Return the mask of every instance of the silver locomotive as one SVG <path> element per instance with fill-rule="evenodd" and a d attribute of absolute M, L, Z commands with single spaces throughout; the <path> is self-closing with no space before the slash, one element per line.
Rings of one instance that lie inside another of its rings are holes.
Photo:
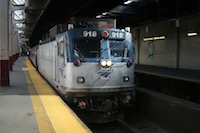
<path fill-rule="evenodd" d="M 30 59 L 34 65 L 43 76 L 61 95 L 67 102 L 71 106 L 80 110 L 87 117 L 88 121 L 105 122 L 112 120 L 117 119 L 122 117 L 123 107 L 130 102 L 131 98 L 133 98 L 134 88 L 134 50 L 132 44 L 132 37 L 131 33 L 121 30 L 115 28 L 116 22 L 115 20 L 99 19 L 95 20 L 91 19 L 87 20 L 79 19 L 77 21 L 73 20 L 66 31 L 59 33 L 57 32 L 53 35 L 36 46 L 30 51 Z M 85 114 L 89 112 L 89 117 Z M 57 25 L 55 29 L 59 29 Z"/>

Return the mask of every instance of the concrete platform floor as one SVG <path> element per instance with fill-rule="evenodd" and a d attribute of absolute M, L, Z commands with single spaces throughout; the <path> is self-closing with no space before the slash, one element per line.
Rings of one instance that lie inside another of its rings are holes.
<path fill-rule="evenodd" d="M 73 133 L 82 132 L 80 133 L 87 132 L 92 132 L 76 115 L 59 97 L 50 87 L 48 88 L 48 84 L 42 82 L 45 82 L 37 72 L 31 65 L 30 61 L 26 57 L 19 57 L 17 61 L 14 64 L 13 69 L 10 73 L 10 87 L 0 87 L 0 133 L 52 133 L 59 132 L 57 133 L 75 132 Z M 42 86 L 46 85 L 48 89 L 45 89 L 40 92 L 41 88 L 38 87 Z M 35 82 L 33 78 L 37 78 Z M 52 100 L 56 100 L 56 102 L 50 101 Z M 27 60 L 28 60 L 28 65 L 31 66 L 27 66 Z M 34 77 L 32 76 L 40 76 L 38 77 Z M 52 93 L 49 95 L 47 94 Z M 57 110 L 57 112 L 54 111 Z"/>

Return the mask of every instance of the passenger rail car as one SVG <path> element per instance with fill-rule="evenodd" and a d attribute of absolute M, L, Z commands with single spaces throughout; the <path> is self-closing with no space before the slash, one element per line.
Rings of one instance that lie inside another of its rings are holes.
<path fill-rule="evenodd" d="M 42 43 L 31 50 L 30 58 L 34 65 L 43 76 L 65 99 L 70 105 L 74 105 L 78 108 L 85 111 L 91 111 L 90 115 L 92 116 L 92 112 L 95 114 L 102 114 L 107 118 L 112 115 L 116 114 L 122 110 L 123 106 L 129 103 L 129 102 L 133 96 L 132 94 L 134 90 L 134 50 L 132 46 L 132 35 L 128 32 L 106 26 L 107 27 L 74 28 L 58 34 L 42 42 Z M 102 122 L 106 120 L 101 116 L 102 120 L 98 120 Z M 115 115 L 114 119 L 118 119 Z"/>

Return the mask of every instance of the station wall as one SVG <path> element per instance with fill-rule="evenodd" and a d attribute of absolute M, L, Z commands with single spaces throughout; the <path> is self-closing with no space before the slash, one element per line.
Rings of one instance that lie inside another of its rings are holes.
<path fill-rule="evenodd" d="M 187 69 L 189 69 L 200 70 L 200 15 L 196 16 L 189 17 L 186 19 L 182 19 L 181 23 L 180 34 L 181 39 L 180 48 L 180 60 L 179 64 L 180 68 Z M 193 36 L 189 37 L 187 35 L 188 32 L 193 33 L 191 32 L 196 32 L 197 34 L 197 36 Z"/>
<path fill-rule="evenodd" d="M 135 49 L 136 55 L 135 60 L 135 64 L 149 65 L 156 66 L 172 68 L 188 69 L 195 70 L 200 70 L 200 33 L 200 14 L 193 16 L 175 19 L 157 23 L 145 25 L 145 26 L 135 28 L 132 30 L 133 36 L 133 41 Z M 187 36 L 187 32 L 194 33 L 198 34 L 195 36 Z"/>

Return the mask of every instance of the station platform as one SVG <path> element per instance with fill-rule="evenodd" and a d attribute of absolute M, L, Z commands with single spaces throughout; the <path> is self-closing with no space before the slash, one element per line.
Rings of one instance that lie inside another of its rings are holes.
<path fill-rule="evenodd" d="M 19 57 L 14 64 L 13 69 L 10 73 L 10 87 L 0 87 L 0 132 L 3 133 L 88 133 L 92 132 L 79 118 L 63 101 L 41 76 L 40 76 L 27 57 Z"/>
<path fill-rule="evenodd" d="M 145 65 L 136 64 L 135 67 L 135 71 L 136 73 L 140 73 L 152 75 L 157 76 L 168 78 L 176 79 L 181 80 L 192 82 L 200 83 L 200 71 L 194 70 L 179 69 L 169 68 L 153 66 Z"/>

